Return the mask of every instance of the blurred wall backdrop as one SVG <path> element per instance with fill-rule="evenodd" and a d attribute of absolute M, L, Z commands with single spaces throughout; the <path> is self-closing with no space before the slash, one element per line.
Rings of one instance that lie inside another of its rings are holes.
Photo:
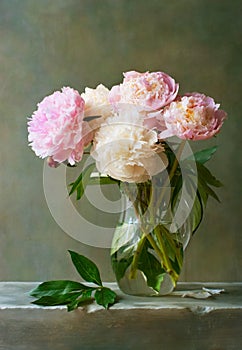
<path fill-rule="evenodd" d="M 241 19 L 242 3 L 238 0 L 178 0 L 37 0 L 0 0 L 0 66 L 1 181 L 0 280 L 17 280 L 28 281 L 77 277 L 67 253 L 68 249 L 75 250 L 93 259 L 99 266 L 104 280 L 113 280 L 108 249 L 89 246 L 79 242 L 68 235 L 55 222 L 47 206 L 43 189 L 43 161 L 37 158 L 28 146 L 26 124 L 28 118 L 45 95 L 68 85 L 82 92 L 85 86 L 94 87 L 101 82 L 108 87 L 122 80 L 122 72 L 133 69 L 141 71 L 163 70 L 180 82 L 181 92 L 198 91 L 214 97 L 228 113 L 228 119 L 215 142 L 220 147 L 209 167 L 226 185 L 218 191 L 221 203 L 210 200 L 204 220 L 188 249 L 182 279 L 190 281 L 241 281 L 242 262 L 241 257 L 242 240 L 241 217 L 242 186 L 241 91 L 242 69 L 241 61 L 242 35 Z M 90 218 L 99 215 L 92 211 L 84 202 L 83 209 Z M 86 228 L 84 224 L 79 230 L 85 232 Z M 97 226 L 95 234 L 100 234 Z"/>

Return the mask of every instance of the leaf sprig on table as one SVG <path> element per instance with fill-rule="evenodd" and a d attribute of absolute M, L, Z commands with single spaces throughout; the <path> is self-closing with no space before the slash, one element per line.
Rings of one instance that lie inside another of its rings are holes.
<path fill-rule="evenodd" d="M 86 285 L 77 281 L 65 280 L 58 280 L 43 282 L 33 290 L 30 293 L 31 296 L 39 298 L 31 303 L 44 306 L 66 305 L 69 312 L 87 303 L 91 303 L 95 300 L 97 304 L 102 306 L 107 309 L 110 305 L 114 304 L 117 298 L 116 293 L 109 288 L 103 286 L 98 268 L 92 261 L 84 256 L 69 250 L 72 261 L 79 275 L 87 282 L 94 284 L 94 286 Z"/>

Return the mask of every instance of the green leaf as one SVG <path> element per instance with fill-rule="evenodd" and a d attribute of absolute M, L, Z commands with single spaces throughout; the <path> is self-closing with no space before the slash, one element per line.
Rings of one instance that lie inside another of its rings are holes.
<path fill-rule="evenodd" d="M 90 177 L 88 181 L 88 185 L 102 185 L 113 184 L 117 184 L 120 182 L 117 180 L 115 180 L 109 177 L 99 176 L 101 177 Z"/>
<path fill-rule="evenodd" d="M 103 306 L 107 309 L 109 305 L 110 305 L 114 304 L 117 296 L 115 292 L 108 288 L 104 287 L 95 292 L 94 297 L 97 303 L 98 304 Z"/>
<path fill-rule="evenodd" d="M 217 179 L 211 173 L 208 168 L 201 164 L 197 163 L 197 167 L 198 177 L 206 182 L 211 185 L 215 187 L 220 187 L 224 185 Z"/>
<path fill-rule="evenodd" d="M 178 196 L 182 187 L 182 176 L 178 176 L 180 177 L 176 177 L 172 182 L 171 187 L 172 185 L 171 198 L 171 208 L 174 209 L 176 202 L 179 196 Z M 174 186 L 173 184 L 174 181 Z"/>
<path fill-rule="evenodd" d="M 171 233 L 165 226 L 161 225 L 157 226 L 156 231 L 156 233 L 158 229 L 160 232 L 160 240 L 164 241 L 166 251 L 169 258 L 171 264 L 176 273 L 179 274 L 181 270 L 183 261 L 183 247 L 181 242 L 179 242 L 176 236 L 176 233 Z"/>
<path fill-rule="evenodd" d="M 144 273 L 147 279 L 147 285 L 152 288 L 156 291 L 159 292 L 161 284 L 165 271 L 162 267 L 160 262 L 156 259 L 154 255 L 148 252 L 148 244 L 145 244 L 140 255 L 140 257 L 138 263 L 138 269 Z"/>
<path fill-rule="evenodd" d="M 202 199 L 198 190 L 193 204 L 193 207 L 191 211 L 187 220 L 190 220 L 192 225 L 192 234 L 193 232 L 193 235 L 200 225 L 202 221 L 203 215 L 203 206 Z"/>
<path fill-rule="evenodd" d="M 79 297 L 75 299 L 71 302 L 68 305 L 67 303 L 67 308 L 68 312 L 72 311 L 82 305 L 87 303 L 91 303 L 92 301 L 92 295 L 93 289 L 89 289 L 85 291 L 79 296 L 81 297 Z"/>
<path fill-rule="evenodd" d="M 75 182 L 71 184 L 72 186 L 71 191 L 70 189 L 69 195 L 73 194 L 76 190 L 77 194 L 76 199 L 79 200 L 83 195 L 86 187 L 90 178 L 92 172 L 95 167 L 95 163 L 91 163 L 93 164 L 88 165 L 79 176 Z"/>
<path fill-rule="evenodd" d="M 203 204 L 203 208 L 205 208 L 207 203 L 208 198 L 208 194 L 204 188 L 200 181 L 198 181 L 197 188 L 197 192 Z"/>
<path fill-rule="evenodd" d="M 218 187 L 222 187 L 222 183 L 213 176 L 207 167 L 206 168 L 203 164 L 197 163 L 197 168 L 198 182 L 197 186 L 198 188 L 198 192 L 204 204 L 205 207 L 207 205 L 206 204 L 208 196 L 211 196 L 218 201 L 219 201 L 219 199 L 217 195 L 214 191 L 210 186 Z"/>
<path fill-rule="evenodd" d="M 38 298 L 44 296 L 61 296 L 61 295 L 73 292 L 85 290 L 90 288 L 78 282 L 67 280 L 56 280 L 54 281 L 49 281 L 42 283 L 33 290 L 30 293 L 31 296 L 38 297 Z"/>
<path fill-rule="evenodd" d="M 50 296 L 43 296 L 40 298 L 32 302 L 32 304 L 34 304 L 44 306 L 52 306 L 61 305 L 65 305 L 71 302 L 77 298 L 81 293 L 79 291 L 78 293 L 70 294 L 70 293 L 62 295 Z"/>
<path fill-rule="evenodd" d="M 133 259 L 133 256 L 126 258 L 117 259 L 117 254 L 119 253 L 115 253 L 111 255 L 111 257 L 112 267 L 116 276 L 118 283 L 122 277 L 123 278 L 127 269 L 130 265 Z"/>
<path fill-rule="evenodd" d="M 193 159 L 194 156 L 195 160 L 195 161 L 200 163 L 203 164 L 209 160 L 216 151 L 217 150 L 217 146 L 213 146 L 213 147 L 202 150 L 195 153 L 194 154 L 193 156 L 188 158 L 189 159 Z"/>
<path fill-rule="evenodd" d="M 77 270 L 80 275 L 85 281 L 94 283 L 100 286 L 102 286 L 102 284 L 99 271 L 96 265 L 89 259 L 84 256 L 77 253 L 69 250 L 69 252 L 71 256 L 72 261 Z"/>
<path fill-rule="evenodd" d="M 125 272 L 131 263 L 132 261 L 134 252 L 136 248 L 137 244 L 134 239 L 135 231 L 129 224 L 124 223 L 124 224 L 117 226 L 116 229 L 111 250 L 111 258 L 112 266 L 116 276 L 118 282 L 125 274 Z"/>
<path fill-rule="evenodd" d="M 72 261 L 78 272 L 87 282 L 97 283 L 98 287 L 87 286 L 78 282 L 67 280 L 59 280 L 43 282 L 30 292 L 30 295 L 39 298 L 31 303 L 44 306 L 67 305 L 68 312 L 77 308 L 81 305 L 92 302 L 93 299 L 92 294 L 95 290 L 95 298 L 99 304 L 104 306 L 106 308 L 115 302 L 116 294 L 111 289 L 103 287 L 102 284 L 99 271 L 96 265 L 89 259 L 73 251 L 69 251 Z"/>
<path fill-rule="evenodd" d="M 200 179 L 200 183 L 204 190 L 207 194 L 208 195 L 209 195 L 219 202 L 220 202 L 220 201 L 217 195 L 211 188 L 211 187 L 206 184 L 206 182 L 205 182 L 201 180 Z"/>
<path fill-rule="evenodd" d="M 119 252 L 119 256 L 122 256 L 124 252 L 124 256 L 127 257 L 127 250 L 131 250 L 130 255 L 132 254 L 132 251 L 134 251 L 136 246 L 136 243 L 131 244 L 134 240 L 135 230 L 133 233 L 133 227 L 131 227 L 129 223 L 124 223 L 122 224 L 117 226 L 115 232 L 114 238 L 113 239 L 111 251 L 111 255 L 118 251 Z"/>
<path fill-rule="evenodd" d="M 193 205 L 186 222 L 192 229 L 192 231 L 193 235 L 198 228 L 202 220 L 203 216 L 204 208 L 206 204 L 207 198 L 208 197 L 207 193 L 203 191 L 202 195 L 199 190 L 199 181 L 197 184 L 197 179 L 192 176 L 187 176 L 185 185 L 190 187 L 190 194 L 191 198 L 194 198 Z"/>
<path fill-rule="evenodd" d="M 175 260 L 169 260 L 171 261 L 172 269 L 177 273 L 175 274 L 180 275 L 181 270 L 183 261 L 183 248 L 181 244 L 180 246 L 178 246 L 176 251 Z"/>

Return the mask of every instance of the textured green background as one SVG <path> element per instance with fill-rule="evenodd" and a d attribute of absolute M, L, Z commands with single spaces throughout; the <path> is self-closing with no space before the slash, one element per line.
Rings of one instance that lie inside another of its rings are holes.
<path fill-rule="evenodd" d="M 171 74 L 180 82 L 181 92 L 199 91 L 214 97 L 228 113 L 229 117 L 215 142 L 220 147 L 210 167 L 225 185 L 219 192 L 222 204 L 210 200 L 205 219 L 189 247 L 182 279 L 193 281 L 241 281 L 242 262 L 241 257 L 241 216 L 242 185 L 241 132 L 241 87 L 242 73 L 241 56 L 242 52 L 241 1 L 211 0 L 197 1 L 189 0 L 1 0 L 0 5 L 0 97 L 1 186 L 0 280 L 42 280 L 52 278 L 76 278 L 67 254 L 67 249 L 76 250 L 90 257 L 98 263 L 105 281 L 112 279 L 108 250 L 86 246 L 69 237 L 54 221 L 48 209 L 43 192 L 42 179 L 43 161 L 36 158 L 27 145 L 26 118 L 36 109 L 36 105 L 42 98 L 65 85 L 70 85 L 81 92 L 85 86 L 94 87 L 101 82 L 109 87 L 121 80 L 121 72 L 128 70 L 161 70 Z"/>

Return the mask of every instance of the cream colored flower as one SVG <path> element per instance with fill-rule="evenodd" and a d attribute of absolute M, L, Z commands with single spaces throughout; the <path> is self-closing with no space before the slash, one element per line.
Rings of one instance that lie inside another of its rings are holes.
<path fill-rule="evenodd" d="M 84 115 L 85 117 L 94 116 L 101 116 L 105 117 L 110 116 L 112 108 L 112 107 L 109 102 L 108 98 L 109 94 L 109 89 L 104 86 L 105 85 L 99 84 L 95 89 L 89 88 L 85 88 L 85 92 L 80 95 L 84 99 L 85 103 Z"/>
<path fill-rule="evenodd" d="M 153 176 L 166 168 L 167 164 L 167 159 L 162 147 L 156 144 L 158 140 L 157 133 L 153 130 L 146 129 L 143 125 L 143 117 L 133 105 L 125 106 L 121 106 L 116 116 L 107 118 L 95 135 L 93 147 L 91 153 L 96 162 L 97 170 L 106 174 L 117 180 L 128 182 L 145 182 Z"/>

